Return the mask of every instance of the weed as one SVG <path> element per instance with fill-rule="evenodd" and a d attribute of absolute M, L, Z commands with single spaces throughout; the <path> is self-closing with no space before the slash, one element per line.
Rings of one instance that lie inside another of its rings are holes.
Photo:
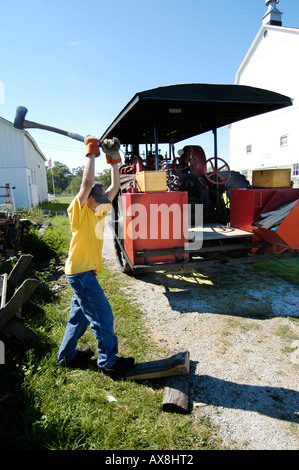
<path fill-rule="evenodd" d="M 16 263 L 18 258 L 18 256 L 12 256 L 8 258 L 0 258 L 0 274 L 9 273 Z M 20 254 L 19 252 L 18 255 Z"/>
<path fill-rule="evenodd" d="M 25 208 L 23 208 L 20 214 L 23 218 L 27 218 L 33 222 L 34 224 L 41 225 L 45 220 L 45 216 L 41 208 L 42 207 L 36 206 L 35 207 Z"/>
<path fill-rule="evenodd" d="M 222 331 L 221 335 L 224 337 L 231 335 L 232 335 L 232 333 L 227 331 Z"/>
<path fill-rule="evenodd" d="M 245 332 L 251 331 L 252 330 L 256 330 L 260 328 L 258 324 L 253 322 L 248 322 L 250 323 L 245 323 L 241 325 L 241 329 Z"/>
<path fill-rule="evenodd" d="M 287 346 L 282 349 L 282 353 L 286 354 L 288 355 L 292 353 L 297 349 L 296 347 L 292 348 L 292 347 Z"/>
<path fill-rule="evenodd" d="M 224 348 L 224 352 L 226 352 L 228 348 L 232 347 L 233 345 L 233 343 L 227 340 L 223 339 L 222 340 L 222 345 Z"/>
<path fill-rule="evenodd" d="M 233 328 L 239 327 L 241 326 L 241 322 L 238 320 L 234 318 L 228 318 L 227 321 L 228 326 L 232 327 Z"/>
<path fill-rule="evenodd" d="M 298 335 L 295 334 L 291 329 L 289 325 L 280 325 L 274 334 L 285 340 L 290 340 L 288 339 L 294 340 L 299 339 Z"/>

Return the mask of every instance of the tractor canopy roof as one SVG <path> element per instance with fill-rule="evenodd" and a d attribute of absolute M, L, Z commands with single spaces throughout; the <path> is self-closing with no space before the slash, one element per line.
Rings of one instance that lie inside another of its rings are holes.
<path fill-rule="evenodd" d="M 137 93 L 124 108 L 108 128 L 100 139 L 117 136 L 122 144 L 137 144 L 154 143 L 156 139 L 161 143 L 178 142 L 186 139 L 244 119 L 292 105 L 291 98 L 271 91 L 243 85 L 209 84 L 194 83 L 196 84 L 179 84 L 170 86 L 160 87 Z"/>

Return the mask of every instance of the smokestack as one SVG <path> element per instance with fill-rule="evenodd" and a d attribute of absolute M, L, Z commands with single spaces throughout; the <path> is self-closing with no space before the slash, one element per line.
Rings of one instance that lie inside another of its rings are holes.
<path fill-rule="evenodd" d="M 279 0 L 265 0 L 265 3 L 268 8 L 267 12 L 266 13 L 262 19 L 263 21 L 263 25 L 269 25 L 282 26 L 282 21 L 281 16 L 282 18 L 282 12 L 279 11 L 276 7 L 276 6 L 279 2 Z"/>

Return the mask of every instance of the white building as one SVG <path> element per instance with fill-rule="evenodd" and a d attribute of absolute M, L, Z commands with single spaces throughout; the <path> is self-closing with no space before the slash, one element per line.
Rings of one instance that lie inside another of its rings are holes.
<path fill-rule="evenodd" d="M 8 182 L 14 187 L 13 194 L 16 209 L 33 206 L 48 199 L 47 186 L 46 170 L 45 166 L 46 158 L 38 147 L 35 141 L 27 131 L 16 129 L 12 123 L 0 117 L 0 186 L 4 186 Z M 0 194 L 3 195 L 5 190 L 0 187 Z M 0 197 L 0 204 L 4 203 L 3 197 Z"/>
<path fill-rule="evenodd" d="M 299 29 L 282 26 L 282 14 L 277 7 L 279 0 L 265 0 L 268 9 L 262 20 L 262 25 L 237 72 L 235 80 L 236 84 L 253 86 L 266 89 L 289 96 L 293 101 L 293 106 L 285 109 L 272 112 L 236 123 L 230 126 L 230 165 L 232 169 L 240 171 L 250 177 L 251 170 L 255 169 L 278 168 L 292 168 L 292 179 L 297 187 L 299 183 L 299 134 L 298 130 L 299 116 L 299 63 L 298 59 L 299 47 Z"/>

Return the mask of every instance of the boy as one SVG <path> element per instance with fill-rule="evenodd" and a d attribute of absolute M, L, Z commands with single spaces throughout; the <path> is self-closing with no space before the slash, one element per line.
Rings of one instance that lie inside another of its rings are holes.
<path fill-rule="evenodd" d="M 78 194 L 67 209 L 71 225 L 72 237 L 68 258 L 66 262 L 65 271 L 68 282 L 73 291 L 70 316 L 58 354 L 58 363 L 71 367 L 79 367 L 94 354 L 90 349 L 76 350 L 78 340 L 84 333 L 89 325 L 97 341 L 99 357 L 97 362 L 100 369 L 103 373 L 113 376 L 123 376 L 134 364 L 134 359 L 117 357 L 118 349 L 118 341 L 113 329 L 113 314 L 109 303 L 96 277 L 96 272 L 101 270 L 103 265 L 102 254 L 104 219 L 108 211 L 111 207 L 111 203 L 118 192 L 120 183 L 118 165 L 121 160 L 119 152 L 120 145 L 118 139 L 106 140 L 102 143 L 102 148 L 106 155 L 106 160 L 111 166 L 111 184 L 107 190 L 98 182 L 94 182 L 95 166 L 95 158 L 99 156 L 100 152 L 97 139 L 92 136 L 86 136 L 85 140 L 87 161 L 83 174 L 81 186 Z"/>

